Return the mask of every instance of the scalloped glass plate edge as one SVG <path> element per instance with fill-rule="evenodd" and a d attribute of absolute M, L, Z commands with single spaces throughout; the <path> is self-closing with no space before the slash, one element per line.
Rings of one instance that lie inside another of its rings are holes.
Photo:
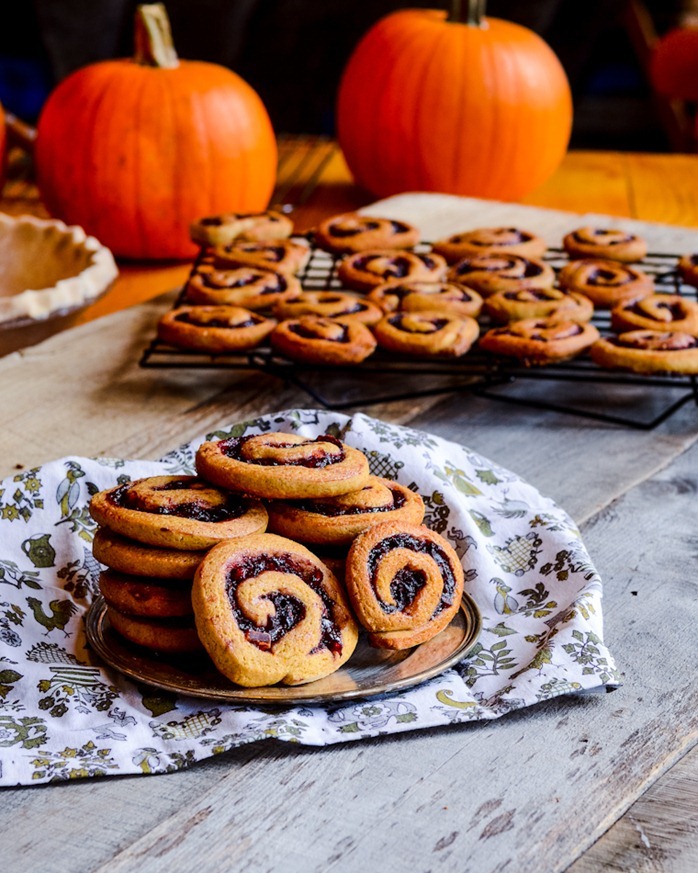
<path fill-rule="evenodd" d="M 85 615 L 85 626 L 88 643 L 96 655 L 109 666 L 136 682 L 167 691 L 198 698 L 243 705 L 287 706 L 300 704 L 331 703 L 367 698 L 413 687 L 442 673 L 465 658 L 476 642 L 481 630 L 481 615 L 470 595 L 464 594 L 460 610 L 449 625 L 434 638 L 414 648 L 401 652 L 390 652 L 370 647 L 362 636 L 352 658 L 336 672 L 325 678 L 300 686 L 273 686 L 254 688 L 235 686 L 219 673 L 206 656 L 166 658 L 130 645 L 112 630 L 108 620 L 106 603 L 100 595 L 96 598 Z"/>

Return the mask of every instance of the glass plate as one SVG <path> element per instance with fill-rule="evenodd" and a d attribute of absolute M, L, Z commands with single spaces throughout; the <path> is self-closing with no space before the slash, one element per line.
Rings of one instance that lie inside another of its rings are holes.
<path fill-rule="evenodd" d="M 99 595 L 85 615 L 87 639 L 95 653 L 110 666 L 134 680 L 157 688 L 185 695 L 238 704 L 287 705 L 335 702 L 365 698 L 414 686 L 443 672 L 464 658 L 474 645 L 481 630 L 481 617 L 473 599 L 464 594 L 461 608 L 449 626 L 432 639 L 414 648 L 398 653 L 370 647 L 363 634 L 351 659 L 336 672 L 322 679 L 300 686 L 276 686 L 245 688 L 233 684 L 217 671 L 207 656 L 165 657 L 130 645 L 110 627 L 104 599 Z"/>

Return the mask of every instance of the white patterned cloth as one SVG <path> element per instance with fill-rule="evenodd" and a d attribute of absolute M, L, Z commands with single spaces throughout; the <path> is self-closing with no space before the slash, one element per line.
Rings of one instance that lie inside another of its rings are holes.
<path fill-rule="evenodd" d="M 328 431 L 367 453 L 373 473 L 393 478 L 421 493 L 427 508 L 425 523 L 448 539 L 463 560 L 467 589 L 480 609 L 484 625 L 478 643 L 463 663 L 412 689 L 359 702 L 279 708 L 237 706 L 184 697 L 138 685 L 101 664 L 86 646 L 83 617 L 98 589 L 100 567 L 90 552 L 95 526 L 88 513 L 89 498 L 97 491 L 144 476 L 192 472 L 194 452 L 203 438 L 175 450 L 158 462 L 69 457 L 3 480 L 0 492 L 0 785 L 32 784 L 92 776 L 168 772 L 251 741 L 272 738 L 309 745 L 321 745 L 422 728 L 493 718 L 559 695 L 614 688 L 619 682 L 612 657 L 603 642 L 600 579 L 571 520 L 565 512 L 517 476 L 466 448 L 419 431 L 369 418 L 312 410 L 289 410 L 219 429 L 207 439 L 278 430 L 314 437 Z"/>

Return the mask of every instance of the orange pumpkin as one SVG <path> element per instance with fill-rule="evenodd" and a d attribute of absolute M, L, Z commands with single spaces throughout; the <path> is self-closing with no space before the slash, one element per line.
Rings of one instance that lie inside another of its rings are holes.
<path fill-rule="evenodd" d="M 652 51 L 650 65 L 650 75 L 652 83 L 657 92 L 668 97 L 694 101 L 698 101 L 698 28 L 681 27 L 670 31 L 655 43 Z"/>
<path fill-rule="evenodd" d="M 141 259 L 176 259 L 192 257 L 197 250 L 189 240 L 188 225 L 203 215 L 228 211 L 262 211 L 267 205 L 276 180 L 276 142 L 269 117 L 257 93 L 231 70 L 205 62 L 178 61 L 172 45 L 167 16 L 160 3 L 137 9 L 135 58 L 100 62 L 80 69 L 61 82 L 50 95 L 39 119 L 35 156 L 39 189 L 50 214 L 82 227 L 122 257 Z"/>
<path fill-rule="evenodd" d="M 449 20 L 445 11 L 412 9 L 397 11 L 380 20 L 364 37 L 351 56 L 340 84 L 337 107 L 338 140 L 357 182 L 380 197 L 410 190 L 434 191 L 502 199 L 517 199 L 550 177 L 566 152 L 571 128 L 572 106 L 569 84 L 557 57 L 542 39 L 528 29 L 506 21 L 481 18 L 478 0 L 470 0 L 467 21 Z"/>

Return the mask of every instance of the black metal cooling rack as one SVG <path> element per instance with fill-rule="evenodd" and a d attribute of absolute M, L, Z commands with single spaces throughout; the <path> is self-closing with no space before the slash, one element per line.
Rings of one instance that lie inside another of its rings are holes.
<path fill-rule="evenodd" d="M 322 407 L 335 410 L 455 392 L 464 392 L 505 403 L 570 414 L 594 420 L 644 430 L 655 428 L 691 400 L 698 406 L 698 379 L 694 376 L 666 374 L 646 375 L 600 368 L 584 355 L 565 362 L 532 368 L 515 361 L 473 349 L 462 358 L 453 360 L 420 360 L 378 350 L 360 365 L 320 367 L 287 360 L 265 345 L 245 353 L 207 353 L 172 347 L 155 337 L 144 351 L 139 365 L 146 368 L 215 369 L 264 372 L 297 386 Z M 343 287 L 336 274 L 338 258 L 311 246 L 311 255 L 299 277 L 303 290 L 339 290 Z M 642 269 L 654 277 L 658 290 L 696 298 L 697 290 L 681 283 L 675 268 L 678 256 L 654 253 L 643 259 Z M 610 313 L 596 310 L 592 322 L 604 336 L 611 334 Z M 545 258 L 557 272 L 568 260 L 562 249 L 549 249 Z M 484 330 L 491 326 L 485 316 L 480 320 Z M 426 243 L 416 247 L 415 251 L 429 251 Z M 180 293 L 175 305 L 181 304 L 185 292 Z"/>

